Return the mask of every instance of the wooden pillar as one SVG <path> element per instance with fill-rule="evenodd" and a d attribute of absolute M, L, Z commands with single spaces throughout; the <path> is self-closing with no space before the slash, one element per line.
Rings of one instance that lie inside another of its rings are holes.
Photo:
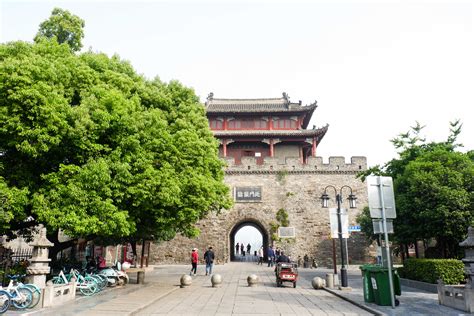
<path fill-rule="evenodd" d="M 270 116 L 269 119 L 269 130 L 273 130 L 273 117 Z"/>
<path fill-rule="evenodd" d="M 273 139 L 270 139 L 270 157 L 274 157 L 274 143 Z"/>
<path fill-rule="evenodd" d="M 223 157 L 227 157 L 227 140 L 222 140 L 223 146 Z"/>
<path fill-rule="evenodd" d="M 223 122 L 223 130 L 227 130 L 227 118 L 224 117 Z"/>
<path fill-rule="evenodd" d="M 314 137 L 313 136 L 312 151 L 312 157 L 316 157 L 316 146 L 317 146 L 316 142 L 316 138 Z"/>
<path fill-rule="evenodd" d="M 299 155 L 300 161 L 303 165 L 304 162 L 303 149 L 301 146 L 299 149 Z"/>

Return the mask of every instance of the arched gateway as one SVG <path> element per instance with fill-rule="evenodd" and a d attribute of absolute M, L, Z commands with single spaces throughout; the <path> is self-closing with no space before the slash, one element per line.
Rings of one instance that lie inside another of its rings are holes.
<path fill-rule="evenodd" d="M 266 251 L 269 245 L 269 236 L 266 230 L 263 226 L 258 220 L 252 219 L 244 219 L 239 222 L 234 226 L 230 232 L 229 236 L 229 240 L 230 260 L 233 261 L 235 260 L 235 249 L 236 241 L 235 236 L 240 229 L 246 226 L 251 226 L 255 228 L 259 231 L 262 236 L 263 243 L 262 243 L 264 251 L 264 260 L 268 259 L 267 258 Z M 259 249 L 254 249 L 257 250 Z"/>
<path fill-rule="evenodd" d="M 331 185 L 338 187 L 350 186 L 357 197 L 359 210 L 348 209 L 349 225 L 357 225 L 356 217 L 367 203 L 367 187 L 355 176 L 360 172 L 367 169 L 366 157 L 352 157 L 348 164 L 343 157 L 329 157 L 329 163 L 324 163 L 322 158 L 316 156 L 317 149 L 328 130 L 328 126 L 308 128 L 317 107 L 316 102 L 303 107 L 301 101 L 292 103 L 284 92 L 281 98 L 251 99 L 218 99 L 210 94 L 205 105 L 209 126 L 219 143 L 219 155 L 226 162 L 224 180 L 231 190 L 234 204 L 230 210 L 223 210 L 218 214 L 210 214 L 196 224 L 202 233 L 195 240 L 179 236 L 172 240 L 152 247 L 151 262 L 162 263 L 189 263 L 190 250 L 195 247 L 199 249 L 201 256 L 207 247 L 212 246 L 215 250 L 217 263 L 224 263 L 234 259 L 235 233 L 244 225 L 252 225 L 262 233 L 265 249 L 269 243 L 279 247 L 296 259 L 308 255 L 322 265 L 332 264 L 333 243 L 330 238 L 330 228 L 329 211 L 321 207 L 320 198 L 326 186 Z M 351 233 L 348 243 L 348 252 L 349 262 L 365 262 L 368 256 L 366 239 L 358 233 Z M 271 230 L 279 226 L 278 213 L 288 214 L 285 223 L 293 235 L 289 238 L 277 238 Z M 347 127 L 347 134 L 357 135 L 356 125 Z M 330 207 L 336 207 L 333 196 Z"/>

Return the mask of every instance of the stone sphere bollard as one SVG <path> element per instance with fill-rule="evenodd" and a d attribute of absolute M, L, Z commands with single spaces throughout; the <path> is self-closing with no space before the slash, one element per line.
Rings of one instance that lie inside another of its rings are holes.
<path fill-rule="evenodd" d="M 257 275 L 253 274 L 252 274 L 250 275 L 249 275 L 247 279 L 248 285 L 248 286 L 253 287 L 257 285 L 259 281 L 259 279 Z"/>
<path fill-rule="evenodd" d="M 181 276 L 180 283 L 180 287 L 183 288 L 191 285 L 192 284 L 192 280 L 191 276 L 187 275 L 188 274 L 184 274 Z"/>
<path fill-rule="evenodd" d="M 219 274 L 213 274 L 211 278 L 212 287 L 216 287 L 216 288 L 221 286 L 222 280 L 222 276 Z"/>
<path fill-rule="evenodd" d="M 312 279 L 312 285 L 314 289 L 322 289 L 325 285 L 325 280 L 319 277 L 316 277 Z"/>

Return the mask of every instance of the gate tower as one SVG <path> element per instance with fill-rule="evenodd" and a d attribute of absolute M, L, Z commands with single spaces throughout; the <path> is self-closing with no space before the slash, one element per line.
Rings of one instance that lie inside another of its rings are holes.
<path fill-rule="evenodd" d="M 179 235 L 172 240 L 152 247 L 151 260 L 157 263 L 188 263 L 191 248 L 197 247 L 201 253 L 209 246 L 213 246 L 218 263 L 225 263 L 233 258 L 235 235 L 239 228 L 248 225 L 255 227 L 262 233 L 264 247 L 272 243 L 285 250 L 294 259 L 307 255 L 315 258 L 319 264 L 330 266 L 332 262 L 332 241 L 329 237 L 330 231 L 328 210 L 321 207 L 319 198 L 328 184 L 337 186 L 350 185 L 358 199 L 359 210 L 349 210 L 349 225 L 356 225 L 356 216 L 367 203 L 367 187 L 355 176 L 359 172 L 367 169 L 366 157 L 352 157 L 350 163 L 346 163 L 344 157 L 329 157 L 329 163 L 323 163 L 322 157 L 316 157 L 316 150 L 328 130 L 328 126 L 307 129 L 312 116 L 317 107 L 317 101 L 303 107 L 301 100 L 297 103 L 291 102 L 287 94 L 283 93 L 281 98 L 249 99 L 217 99 L 210 93 L 205 104 L 210 129 L 219 141 L 219 156 L 226 161 L 224 181 L 231 189 L 235 203 L 233 207 L 218 214 L 212 214 L 197 223 L 202 235 L 192 240 Z M 350 262 L 363 262 L 367 260 L 367 241 L 359 234 L 351 234 L 348 243 L 348 254 Z M 294 228 L 295 235 L 290 238 L 279 238 L 275 233 L 275 229 L 279 224 L 276 216 L 279 211 L 287 214 L 289 222 L 288 226 Z"/>
<path fill-rule="evenodd" d="M 210 127 L 220 144 L 219 152 L 221 157 L 233 159 L 235 164 L 240 164 L 243 157 L 255 157 L 257 165 L 262 165 L 265 157 L 276 158 L 283 164 L 286 157 L 298 157 L 301 163 L 306 163 L 309 157 L 315 157 L 317 147 L 329 127 L 306 129 L 313 113 L 317 106 L 316 102 L 303 107 L 300 100 L 297 104 L 290 102 L 288 95 L 284 92 L 282 98 L 254 99 L 213 99 L 213 93 L 210 93 L 206 103 L 206 110 Z"/>

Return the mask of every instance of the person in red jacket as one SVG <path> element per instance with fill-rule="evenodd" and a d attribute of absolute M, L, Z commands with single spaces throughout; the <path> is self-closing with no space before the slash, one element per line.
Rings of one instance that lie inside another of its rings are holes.
<path fill-rule="evenodd" d="M 191 258 L 192 268 L 190 272 L 190 274 L 191 276 L 193 272 L 195 276 L 196 275 L 198 259 L 198 250 L 197 248 L 193 248 L 191 255 Z"/>

